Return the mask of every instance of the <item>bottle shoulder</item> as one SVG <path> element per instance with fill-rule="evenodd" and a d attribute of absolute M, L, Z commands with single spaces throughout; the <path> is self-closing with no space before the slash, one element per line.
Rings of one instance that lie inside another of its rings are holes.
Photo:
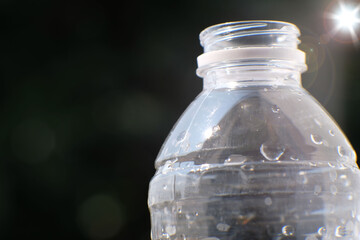
<path fill-rule="evenodd" d="M 217 152 L 217 154 L 210 154 L 208 159 L 203 161 L 223 161 L 232 155 L 241 156 L 252 161 L 316 161 L 339 162 L 354 165 L 356 161 L 356 155 L 349 142 L 337 124 L 322 106 L 304 89 L 300 87 L 253 86 L 246 88 L 238 88 L 210 89 L 202 92 L 189 106 L 177 122 L 163 145 L 156 161 L 156 166 L 162 165 L 166 160 L 198 155 L 207 152 Z"/>

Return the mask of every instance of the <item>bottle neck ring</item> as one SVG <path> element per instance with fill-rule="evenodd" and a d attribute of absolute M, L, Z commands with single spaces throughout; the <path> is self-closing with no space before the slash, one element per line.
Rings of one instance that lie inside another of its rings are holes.
<path fill-rule="evenodd" d="M 274 67 L 274 64 L 271 64 L 271 62 L 288 62 L 288 67 L 294 66 L 292 68 L 297 71 L 302 72 L 306 71 L 305 57 L 305 53 L 300 50 L 292 48 L 280 47 L 249 47 L 247 48 L 237 48 L 213 51 L 202 54 L 197 59 L 198 64 L 197 75 L 203 77 L 209 69 L 216 68 L 234 67 L 236 66 L 245 68 L 248 67 L 259 70 L 263 69 L 267 67 Z"/>

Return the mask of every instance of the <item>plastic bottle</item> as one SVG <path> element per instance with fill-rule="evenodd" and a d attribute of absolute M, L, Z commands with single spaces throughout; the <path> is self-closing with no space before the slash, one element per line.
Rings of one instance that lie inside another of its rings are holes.
<path fill-rule="evenodd" d="M 339 127 L 324 109 L 301 85 L 301 73 L 306 70 L 305 54 L 297 49 L 299 32 L 298 28 L 290 23 L 273 21 L 248 21 L 226 23 L 209 27 L 199 35 L 205 53 L 198 57 L 197 75 L 203 77 L 204 89 L 181 116 L 166 140 L 156 160 L 156 173 L 150 184 L 148 204 L 151 214 L 153 240 L 175 239 L 180 240 L 233 240 L 302 239 L 308 240 L 325 239 L 359 239 L 360 220 L 359 197 L 360 177 L 354 150 Z"/>

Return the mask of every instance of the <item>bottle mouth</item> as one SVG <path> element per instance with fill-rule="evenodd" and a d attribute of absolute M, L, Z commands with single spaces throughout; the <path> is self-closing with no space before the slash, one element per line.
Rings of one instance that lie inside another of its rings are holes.
<path fill-rule="evenodd" d="M 267 21 L 259 20 L 257 21 L 247 21 L 229 22 L 208 27 L 200 33 L 200 42 L 204 49 L 204 53 L 198 57 L 198 63 L 197 76 L 204 77 L 209 70 L 233 67 L 242 68 L 250 71 L 249 67 L 253 70 L 258 71 L 275 67 L 280 68 L 282 67 L 292 71 L 306 72 L 305 53 L 298 49 L 300 30 L 293 24 L 280 21 Z"/>
<path fill-rule="evenodd" d="M 211 26 L 203 30 L 200 34 L 200 42 L 203 47 L 205 52 L 235 48 L 252 47 L 282 47 L 297 48 L 297 46 L 300 42 L 298 38 L 300 35 L 299 29 L 293 24 L 280 21 L 271 21 L 257 20 L 255 21 L 241 21 L 224 23 Z"/>

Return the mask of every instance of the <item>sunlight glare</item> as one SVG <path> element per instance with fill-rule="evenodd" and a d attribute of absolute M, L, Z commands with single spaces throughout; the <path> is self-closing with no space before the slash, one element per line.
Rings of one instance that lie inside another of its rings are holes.
<path fill-rule="evenodd" d="M 360 18 L 359 20 L 358 15 L 359 7 L 352 9 L 351 9 L 347 7 L 342 4 L 340 4 L 340 9 L 338 13 L 334 16 L 334 18 L 337 22 L 337 28 L 341 29 L 345 29 L 344 28 L 352 32 L 356 26 L 356 25 L 360 23 Z"/>

